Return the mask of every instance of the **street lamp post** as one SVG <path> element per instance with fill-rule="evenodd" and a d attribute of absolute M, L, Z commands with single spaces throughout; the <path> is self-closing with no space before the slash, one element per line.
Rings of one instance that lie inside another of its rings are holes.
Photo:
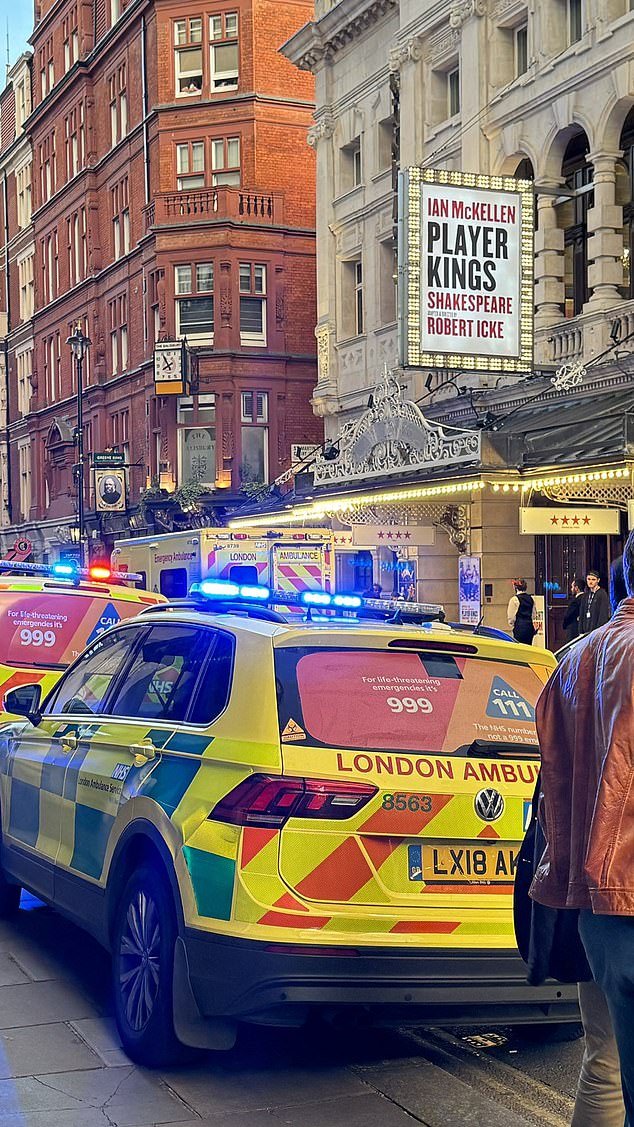
<path fill-rule="evenodd" d="M 78 494 L 78 522 L 80 553 L 80 566 L 86 566 L 87 562 L 85 557 L 84 468 L 83 411 L 83 365 L 84 357 L 92 341 L 83 334 L 81 326 L 78 322 L 73 333 L 68 337 L 66 343 L 70 346 L 76 365 L 77 389 L 77 427 L 76 431 L 77 449 L 77 458 L 76 475 Z"/>

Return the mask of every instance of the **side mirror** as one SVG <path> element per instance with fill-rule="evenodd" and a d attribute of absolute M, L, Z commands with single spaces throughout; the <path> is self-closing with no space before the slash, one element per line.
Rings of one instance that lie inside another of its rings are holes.
<path fill-rule="evenodd" d="M 8 691 L 5 695 L 2 703 L 4 711 L 13 715 L 24 716 L 35 725 L 39 724 L 41 717 L 40 709 L 42 692 L 40 684 L 26 684 Z"/>

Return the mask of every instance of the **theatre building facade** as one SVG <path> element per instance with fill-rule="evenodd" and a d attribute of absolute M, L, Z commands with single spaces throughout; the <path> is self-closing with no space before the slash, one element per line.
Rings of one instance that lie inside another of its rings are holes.
<path fill-rule="evenodd" d="M 404 568 L 419 598 L 443 601 L 452 616 L 483 613 L 486 624 L 504 627 L 512 577 L 521 576 L 544 601 L 548 644 L 554 647 L 564 638 L 561 625 L 570 579 L 596 566 L 607 584 L 610 562 L 620 551 L 632 500 L 634 381 L 634 275 L 631 268 L 634 233 L 634 14 L 625 0 L 596 5 L 540 4 L 518 0 L 461 0 L 429 6 L 410 0 L 317 0 L 314 18 L 282 48 L 294 65 L 315 75 L 317 108 L 309 140 L 317 153 L 318 378 L 312 405 L 323 418 L 328 446 L 315 466 L 312 499 L 292 511 L 298 522 L 331 515 L 350 560 L 348 576 L 360 578 L 360 552 L 370 553 L 376 579 L 391 590 Z M 528 304 L 530 329 L 522 328 L 523 363 L 509 362 L 495 337 L 509 309 L 485 301 L 489 257 L 504 257 L 503 213 L 480 211 L 478 245 L 455 242 L 440 211 L 426 237 L 438 253 L 431 274 L 437 289 L 461 285 L 446 274 L 461 255 L 479 264 L 483 277 L 468 282 L 483 298 L 478 308 L 440 305 L 425 328 L 474 337 L 476 359 L 413 352 L 406 325 L 421 315 L 423 296 L 411 291 L 413 248 L 397 263 L 397 227 L 405 213 L 401 173 L 409 168 L 454 187 L 457 199 L 486 185 L 502 191 L 507 176 L 529 191 L 533 250 L 523 256 L 518 299 Z M 469 609 L 457 577 L 471 567 L 480 574 L 478 598 Z M 411 538 L 387 549 L 379 536 L 390 528 Z"/>

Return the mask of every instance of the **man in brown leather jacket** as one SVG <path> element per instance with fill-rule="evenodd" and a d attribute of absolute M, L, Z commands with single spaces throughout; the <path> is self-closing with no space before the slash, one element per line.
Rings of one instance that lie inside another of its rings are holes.
<path fill-rule="evenodd" d="M 634 596 L 634 537 L 631 533 L 624 550 L 624 573 L 628 596 L 617 609 L 612 619 L 573 646 L 552 676 L 538 701 L 536 716 L 542 759 L 543 800 L 540 815 L 548 844 L 535 875 L 531 893 L 538 902 L 556 908 L 580 909 L 579 929 L 595 981 L 602 987 L 608 1002 L 618 1044 L 628 1127 L 634 1127 L 634 884 Z"/>

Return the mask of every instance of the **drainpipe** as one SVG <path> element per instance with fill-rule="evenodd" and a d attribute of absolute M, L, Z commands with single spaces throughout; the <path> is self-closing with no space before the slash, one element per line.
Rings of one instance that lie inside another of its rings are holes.
<path fill-rule="evenodd" d="M 7 175 L 5 170 L 3 174 L 3 184 L 4 242 L 5 294 L 7 321 L 7 332 L 4 339 L 3 346 L 5 369 L 5 382 L 6 414 L 3 430 L 3 440 L 6 452 L 7 492 L 7 516 L 10 525 L 12 520 L 11 464 L 8 425 L 9 419 L 9 347 L 8 336 L 11 324 L 10 285 L 10 278 L 8 206 L 8 194 Z"/>
<path fill-rule="evenodd" d="M 145 195 L 145 206 L 150 203 L 150 171 L 148 125 L 148 91 L 146 45 L 146 37 L 147 33 L 145 15 L 141 15 L 141 56 L 142 92 L 143 138 Z"/>

